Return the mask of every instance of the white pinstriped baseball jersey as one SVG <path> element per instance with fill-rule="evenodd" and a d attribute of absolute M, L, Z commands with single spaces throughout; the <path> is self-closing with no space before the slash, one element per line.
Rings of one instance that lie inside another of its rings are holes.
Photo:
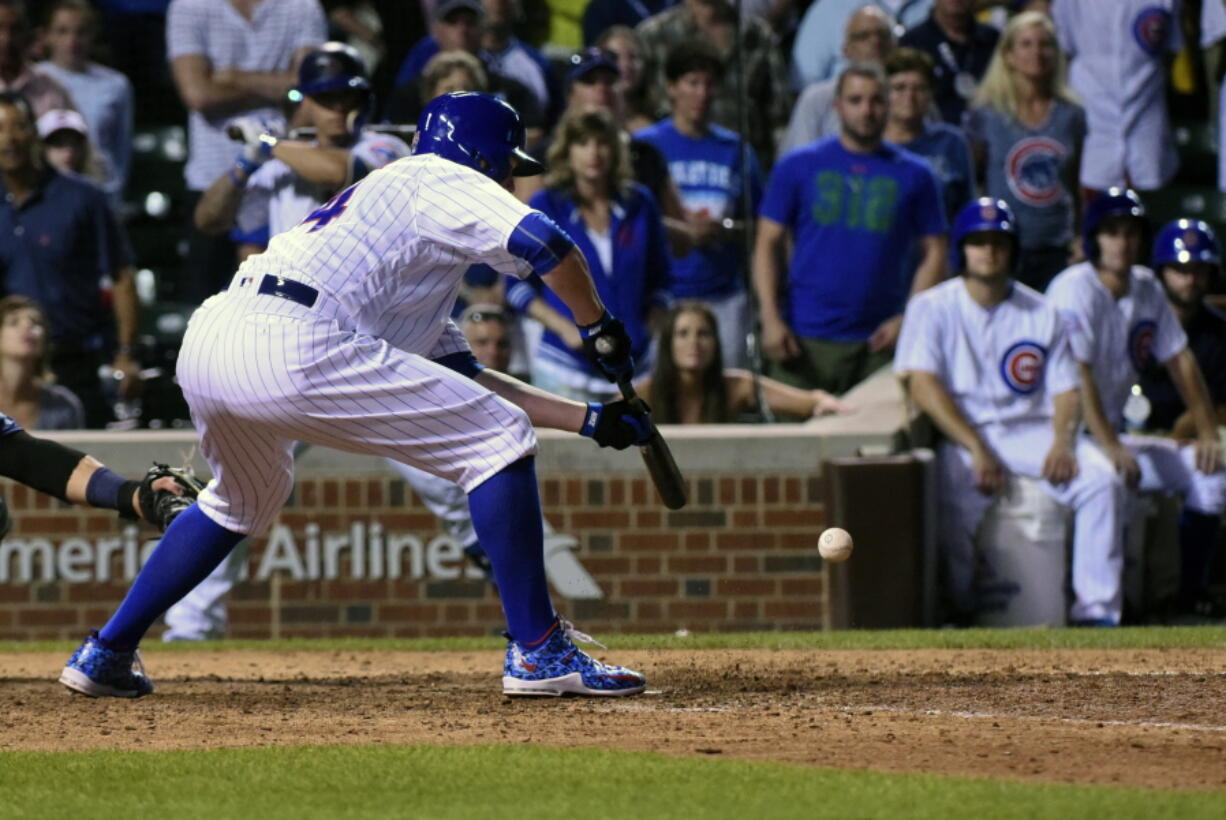
<path fill-rule="evenodd" d="M 1183 47 L 1179 20 L 1181 0 L 1059 0 L 1052 9 L 1061 48 L 1071 57 L 1069 80 L 1086 109 L 1088 130 L 1082 153 L 1080 180 L 1084 186 L 1097 190 L 1127 186 L 1148 190 L 1159 188 L 1174 174 L 1179 161 L 1172 141 L 1165 100 L 1165 57 Z"/>
<path fill-rule="evenodd" d="M 894 360 L 896 373 L 917 370 L 935 374 L 944 385 L 967 420 L 974 426 L 1043 421 L 1052 418 L 1052 397 L 1078 387 L 1078 375 L 1070 354 L 1065 331 L 1058 313 L 1035 290 L 1015 281 L 1008 299 L 991 309 L 983 308 L 969 296 L 964 279 L 956 277 L 917 295 L 907 306 Z"/>
<path fill-rule="evenodd" d="M 1124 404 L 1141 370 L 1152 361 L 1163 363 L 1187 347 L 1187 337 L 1169 305 L 1164 290 L 1151 271 L 1141 266 L 1133 266 L 1128 293 L 1117 301 L 1101 282 L 1093 265 L 1087 261 L 1069 267 L 1051 281 L 1046 296 L 1066 320 L 1074 360 L 1090 365 L 1106 416 L 1117 428 L 1122 424 Z"/>
<path fill-rule="evenodd" d="M 483 174 L 432 154 L 399 159 L 337 195 L 297 226 L 272 238 L 267 252 L 248 258 L 226 291 L 208 300 L 192 317 L 179 358 L 178 376 L 214 477 L 199 499 L 200 508 L 220 525 L 235 532 L 260 533 L 271 523 L 292 487 L 294 441 L 302 441 L 393 459 L 453 482 L 468 492 L 508 465 L 535 451 L 536 437 L 525 413 L 472 380 L 433 360 L 469 349 L 463 336 L 449 318 L 464 271 L 477 261 L 521 278 L 531 269 L 507 248 L 515 229 L 533 211 Z"/>
<path fill-rule="evenodd" d="M 531 269 L 507 250 L 508 236 L 531 209 L 481 173 L 434 155 L 420 155 L 400 159 L 340 193 L 294 228 L 273 237 L 266 253 L 249 258 L 234 277 L 236 285 L 269 274 L 288 277 L 316 288 L 339 306 L 338 320 L 345 316 L 353 329 L 384 339 L 403 350 L 437 356 L 468 349 L 445 342 L 442 352 L 435 351 L 455 301 L 462 276 L 470 265 L 483 262 L 501 273 L 523 278 Z"/>
<path fill-rule="evenodd" d="M 313 211 L 322 205 L 332 191 L 322 191 L 321 187 L 306 180 L 281 160 L 273 159 L 259 168 L 247 181 L 235 223 L 242 233 L 250 233 L 267 225 L 271 235 L 277 235 L 295 226 Z M 366 130 L 350 149 L 351 179 L 359 181 L 372 171 L 410 154 L 409 146 L 395 136 Z"/>

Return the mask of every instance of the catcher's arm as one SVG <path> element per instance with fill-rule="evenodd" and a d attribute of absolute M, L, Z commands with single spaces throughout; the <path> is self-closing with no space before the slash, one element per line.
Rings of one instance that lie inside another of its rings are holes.
<path fill-rule="evenodd" d="M 0 437 L 0 476 L 11 478 L 37 490 L 74 504 L 117 510 L 121 516 L 133 519 L 142 518 L 163 529 L 180 513 L 190 505 L 204 486 L 189 469 L 172 468 L 156 462 L 141 481 L 129 481 L 114 473 L 93 457 L 51 440 L 31 436 L 20 428 Z"/>

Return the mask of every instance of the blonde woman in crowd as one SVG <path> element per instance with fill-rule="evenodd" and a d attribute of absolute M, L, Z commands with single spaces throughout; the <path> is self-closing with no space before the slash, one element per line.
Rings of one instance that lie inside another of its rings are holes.
<path fill-rule="evenodd" d="M 1009 20 L 985 75 L 974 96 L 967 120 L 967 129 L 984 181 L 983 192 L 994 199 L 1003 199 L 1010 205 L 1017 219 L 1021 250 L 1016 279 L 1042 292 L 1053 277 L 1078 257 L 1079 187 L 1080 148 L 1086 133 L 1086 113 L 1067 84 L 1065 59 L 1058 46 L 1054 25 L 1049 17 L 1039 12 L 1025 12 Z"/>

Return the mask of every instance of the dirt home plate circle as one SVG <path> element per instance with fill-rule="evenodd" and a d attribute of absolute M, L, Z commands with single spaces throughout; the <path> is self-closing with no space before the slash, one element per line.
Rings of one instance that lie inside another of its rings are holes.
<path fill-rule="evenodd" d="M 854 546 L 850 534 L 842 528 L 834 527 L 824 530 L 819 537 L 819 553 L 824 560 L 835 563 L 845 561 L 851 556 Z"/>

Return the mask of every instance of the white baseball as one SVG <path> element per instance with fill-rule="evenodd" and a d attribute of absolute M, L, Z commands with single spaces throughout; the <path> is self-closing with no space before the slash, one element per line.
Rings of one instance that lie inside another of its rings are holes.
<path fill-rule="evenodd" d="M 824 560 L 835 563 L 847 560 L 852 554 L 854 547 L 851 535 L 845 529 L 835 527 L 824 530 L 819 537 L 819 552 Z"/>

